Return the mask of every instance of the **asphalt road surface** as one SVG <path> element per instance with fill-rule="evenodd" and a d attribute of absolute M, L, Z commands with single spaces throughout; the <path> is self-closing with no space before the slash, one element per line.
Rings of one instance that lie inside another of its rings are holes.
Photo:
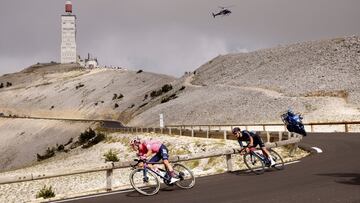
<path fill-rule="evenodd" d="M 176 187 L 165 187 L 160 190 L 158 194 L 150 197 L 143 196 L 135 192 L 131 192 L 92 197 L 68 201 L 74 203 L 97 203 L 102 202 L 109 203 L 122 202 L 126 203 L 135 202 L 157 202 L 188 203 L 193 202 L 206 203 L 259 202 L 272 203 L 321 202 L 360 203 L 360 134 L 354 134 L 333 133 L 329 134 L 311 134 L 303 139 L 302 143 L 308 146 L 320 148 L 323 152 L 309 156 L 303 159 L 298 163 L 287 165 L 283 171 L 268 171 L 261 175 L 254 175 L 250 173 L 242 172 L 227 173 L 197 179 L 195 187 L 189 190 L 183 190 Z"/>

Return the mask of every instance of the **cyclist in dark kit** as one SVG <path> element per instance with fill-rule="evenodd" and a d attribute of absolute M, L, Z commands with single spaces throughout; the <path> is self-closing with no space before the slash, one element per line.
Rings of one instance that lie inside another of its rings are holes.
<path fill-rule="evenodd" d="M 266 148 L 260 136 L 252 132 L 246 130 L 240 131 L 242 130 L 238 127 L 235 127 L 232 131 L 233 134 L 237 139 L 241 147 L 243 147 L 242 141 L 248 141 L 249 143 L 247 147 L 246 151 L 249 152 L 249 148 L 258 146 L 259 145 L 263 153 L 270 161 L 270 166 L 274 166 L 275 164 L 275 162 L 271 156 L 269 152 Z"/>

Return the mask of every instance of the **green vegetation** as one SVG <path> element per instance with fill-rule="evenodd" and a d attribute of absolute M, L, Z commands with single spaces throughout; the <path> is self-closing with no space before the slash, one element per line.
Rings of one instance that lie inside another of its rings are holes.
<path fill-rule="evenodd" d="M 193 169 L 199 166 L 200 164 L 200 160 L 193 160 L 191 161 L 186 161 L 185 164 L 187 166 L 191 169 Z"/>
<path fill-rule="evenodd" d="M 44 155 L 37 154 L 37 161 L 41 161 L 52 157 L 55 155 L 55 147 L 49 148 L 51 147 L 48 147 Z"/>
<path fill-rule="evenodd" d="M 145 103 L 141 105 L 138 107 L 141 108 L 147 105 L 149 103 Z"/>
<path fill-rule="evenodd" d="M 113 96 L 112 100 L 115 100 L 120 99 L 124 97 L 124 95 L 120 93 L 119 95 L 115 94 Z"/>
<path fill-rule="evenodd" d="M 11 87 L 12 85 L 12 83 L 10 82 L 6 82 L 6 87 Z M 0 83 L 0 89 L 5 87 L 4 83 Z"/>
<path fill-rule="evenodd" d="M 151 97 L 154 98 L 159 96 L 162 95 L 162 94 L 167 92 L 173 89 L 172 85 L 170 84 L 165 84 L 161 89 L 152 91 L 150 94 Z"/>
<path fill-rule="evenodd" d="M 169 96 L 162 99 L 161 102 L 161 103 L 165 103 L 169 101 L 177 98 L 177 95 L 175 94 L 173 94 Z"/>
<path fill-rule="evenodd" d="M 148 94 L 147 93 L 144 97 L 143 101 L 144 101 L 148 98 Z"/>
<path fill-rule="evenodd" d="M 77 89 L 84 87 L 85 85 L 81 83 L 80 83 L 76 86 L 76 90 Z"/>
<path fill-rule="evenodd" d="M 55 197 L 55 195 L 54 191 L 53 191 L 51 186 L 47 187 L 45 184 L 44 187 L 36 194 L 36 198 L 42 198 L 46 199 L 50 198 Z"/>
<path fill-rule="evenodd" d="M 105 140 L 106 136 L 102 133 L 97 133 L 93 130 L 90 128 L 84 132 L 80 134 L 79 139 L 79 144 L 82 145 L 82 148 L 88 148 L 92 146 L 97 144 L 102 141 Z"/>
<path fill-rule="evenodd" d="M 117 153 L 115 153 L 111 148 L 108 152 L 103 155 L 105 157 L 105 161 L 108 162 L 118 162 L 119 160 L 118 155 L 117 157 Z"/>

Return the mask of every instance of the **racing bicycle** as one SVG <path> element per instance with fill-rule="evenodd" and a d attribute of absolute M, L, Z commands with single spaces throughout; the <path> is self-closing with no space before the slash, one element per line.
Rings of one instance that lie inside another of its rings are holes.
<path fill-rule="evenodd" d="M 249 147 L 249 152 L 245 152 L 248 147 L 245 147 L 239 151 L 240 154 L 244 154 L 243 157 L 244 162 L 248 169 L 254 173 L 258 175 L 264 173 L 264 172 L 266 168 L 270 168 L 270 160 L 265 156 L 261 150 L 254 147 Z M 271 149 L 267 149 L 275 162 L 275 165 L 272 167 L 278 170 L 283 170 L 284 168 L 284 162 L 281 156 L 275 151 Z"/>
<path fill-rule="evenodd" d="M 130 182 L 132 186 L 135 190 L 141 194 L 149 196 L 155 194 L 159 191 L 160 187 L 160 182 L 159 178 L 163 180 L 163 183 L 169 186 L 173 186 L 174 184 L 180 188 L 184 189 L 188 189 L 192 188 L 195 184 L 195 178 L 191 170 L 181 164 L 177 163 L 173 164 L 173 168 L 176 175 L 180 180 L 172 184 L 170 183 L 171 177 L 167 171 L 163 169 L 159 168 L 156 171 L 148 166 L 150 164 L 163 164 L 159 162 L 147 162 L 146 160 L 136 159 L 135 160 L 133 160 L 137 162 L 135 165 L 132 165 L 132 170 L 130 174 Z M 143 166 L 139 168 L 138 165 L 143 162 Z"/>

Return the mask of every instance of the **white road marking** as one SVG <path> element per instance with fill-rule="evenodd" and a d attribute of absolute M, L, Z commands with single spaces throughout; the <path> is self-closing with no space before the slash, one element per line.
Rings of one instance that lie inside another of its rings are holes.
<path fill-rule="evenodd" d="M 317 153 L 322 153 L 323 152 L 320 148 L 316 147 L 313 147 L 311 148 L 317 151 Z"/>

